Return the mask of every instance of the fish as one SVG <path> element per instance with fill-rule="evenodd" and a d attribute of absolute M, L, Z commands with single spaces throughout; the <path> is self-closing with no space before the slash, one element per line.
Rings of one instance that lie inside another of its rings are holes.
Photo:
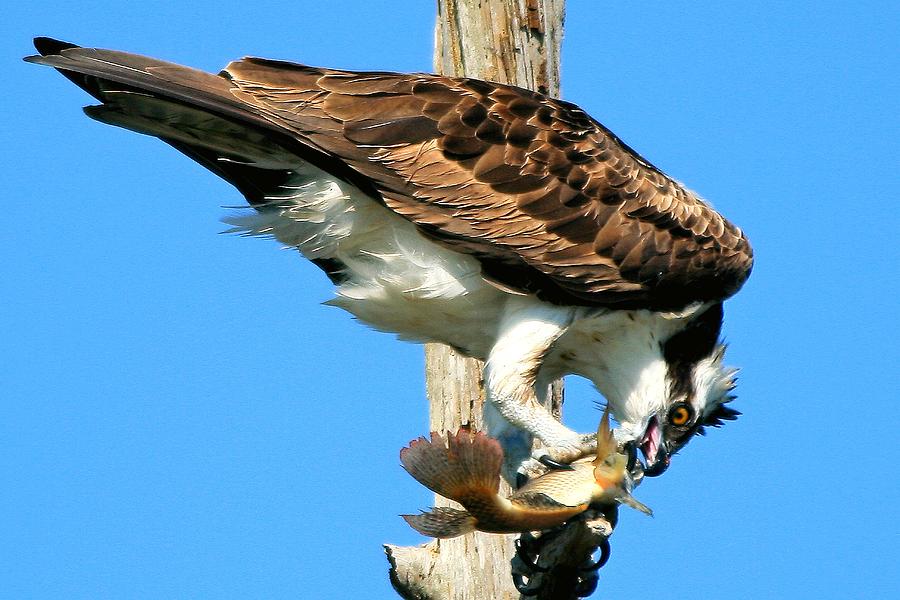
<path fill-rule="evenodd" d="M 652 510 L 631 495 L 633 484 L 627 467 L 628 457 L 619 451 L 611 430 L 607 409 L 599 423 L 597 454 L 571 463 L 570 469 L 550 471 L 531 480 L 507 497 L 499 494 L 503 453 L 500 443 L 484 433 L 468 427 L 461 427 L 455 434 L 431 432 L 430 439 L 421 437 L 413 441 L 400 452 L 401 464 L 412 477 L 432 491 L 462 505 L 463 509 L 448 507 L 434 507 L 420 514 L 400 516 L 414 529 L 425 536 L 444 539 L 459 536 L 476 530 L 491 533 L 519 533 L 549 529 L 562 524 L 587 510 L 592 505 L 624 504 L 651 516 Z"/>

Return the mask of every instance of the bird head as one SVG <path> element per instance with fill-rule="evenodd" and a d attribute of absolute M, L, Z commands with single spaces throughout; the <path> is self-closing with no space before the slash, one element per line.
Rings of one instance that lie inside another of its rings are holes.
<path fill-rule="evenodd" d="M 658 476 L 668 468 L 671 456 L 677 452 L 696 435 L 704 435 L 706 427 L 719 427 L 726 421 L 736 419 L 740 413 L 726 405 L 736 397 L 731 393 L 735 386 L 737 370 L 723 365 L 725 346 L 719 342 L 723 314 L 721 303 L 717 303 L 690 319 L 686 325 L 660 344 L 663 361 L 660 369 L 664 384 L 659 394 L 647 394 L 647 403 L 625 415 L 620 421 L 619 437 L 630 456 L 632 465 L 638 449 L 643 456 L 643 476 Z"/>

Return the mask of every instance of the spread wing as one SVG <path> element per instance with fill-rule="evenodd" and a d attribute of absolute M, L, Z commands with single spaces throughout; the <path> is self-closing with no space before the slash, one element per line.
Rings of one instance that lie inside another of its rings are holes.
<path fill-rule="evenodd" d="M 676 309 L 696 301 L 721 300 L 737 291 L 750 273 L 753 254 L 743 233 L 688 190 L 653 167 L 577 106 L 523 89 L 484 81 L 430 75 L 340 71 L 252 58 L 233 62 L 218 76 L 138 56 L 46 41 L 36 44 L 44 56 L 30 59 L 54 66 L 103 101 L 109 88 L 92 83 L 95 78 L 196 107 L 255 131 L 263 131 L 271 141 L 356 184 L 438 242 L 478 257 L 486 277 L 505 287 L 559 303 L 633 308 Z M 224 172 L 207 150 L 182 139 L 166 140 L 231 181 L 250 178 L 244 187 L 253 187 L 256 174 Z"/>

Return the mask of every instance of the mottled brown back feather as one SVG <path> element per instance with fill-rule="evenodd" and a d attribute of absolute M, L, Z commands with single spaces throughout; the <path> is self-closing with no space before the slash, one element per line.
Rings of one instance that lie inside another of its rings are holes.
<path fill-rule="evenodd" d="M 29 59 L 53 66 L 103 101 L 97 79 L 189 104 L 264 131 L 302 157 L 358 185 L 395 212 L 419 225 L 430 238 L 481 259 L 487 277 L 510 289 L 535 294 L 551 302 L 624 308 L 678 309 L 693 302 L 722 300 L 737 291 L 750 273 L 753 254 L 743 233 L 693 194 L 648 163 L 577 106 L 524 89 L 482 81 L 423 74 L 345 72 L 254 58 L 233 62 L 218 76 L 127 53 L 82 48 L 44 39 L 36 45 L 45 56 Z"/>

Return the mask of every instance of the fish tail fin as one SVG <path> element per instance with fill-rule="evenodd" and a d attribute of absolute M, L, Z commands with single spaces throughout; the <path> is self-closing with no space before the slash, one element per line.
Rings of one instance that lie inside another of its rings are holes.
<path fill-rule="evenodd" d="M 401 450 L 400 457 L 403 467 L 418 481 L 436 493 L 452 500 L 461 501 L 475 497 L 480 499 L 498 494 L 503 453 L 500 443 L 480 432 L 475 432 L 467 428 L 462 428 L 455 434 L 440 434 L 432 431 L 430 440 L 421 437 L 411 442 L 408 447 Z"/>
<path fill-rule="evenodd" d="M 410 526 L 423 535 L 440 539 L 456 537 L 474 531 L 476 527 L 476 518 L 466 511 L 447 507 L 437 507 L 417 515 L 400 515 Z"/>

